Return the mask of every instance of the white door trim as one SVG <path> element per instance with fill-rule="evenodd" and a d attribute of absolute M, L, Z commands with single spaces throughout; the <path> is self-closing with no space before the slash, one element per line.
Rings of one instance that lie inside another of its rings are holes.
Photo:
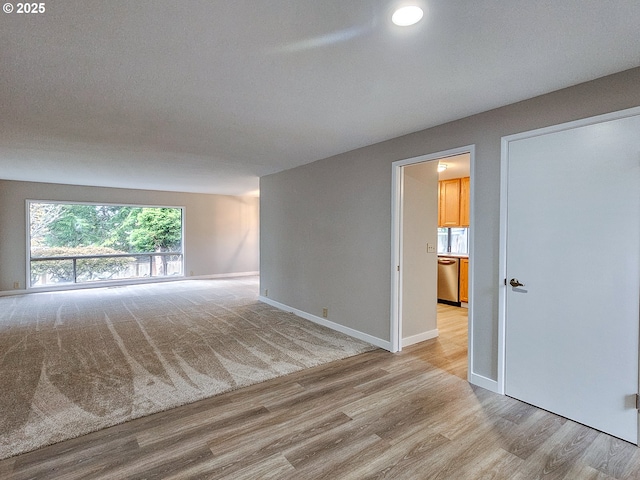
<path fill-rule="evenodd" d="M 505 375 L 506 367 L 505 363 L 506 353 L 505 337 L 506 321 L 506 296 L 507 288 L 505 284 L 507 268 L 507 217 L 508 207 L 507 203 L 509 146 L 510 142 L 558 132 L 633 116 L 640 115 L 640 107 L 632 108 L 582 119 L 502 137 L 501 141 L 500 220 L 499 253 L 499 277 L 497 281 L 499 293 L 498 316 L 498 345 L 497 392 L 505 394 Z"/>
<path fill-rule="evenodd" d="M 402 301 L 400 297 L 401 287 L 401 276 L 398 268 L 401 264 L 402 254 L 401 250 L 402 242 L 402 220 L 401 216 L 403 192 L 403 182 L 402 167 L 467 153 L 470 153 L 470 219 L 469 242 L 469 283 L 468 364 L 468 375 L 471 380 L 473 368 L 472 334 L 473 316 L 473 283 L 475 253 L 474 248 L 474 200 L 475 156 L 475 145 L 469 145 L 452 149 L 396 161 L 392 163 L 392 201 L 391 278 L 391 329 L 390 333 L 392 352 L 399 352 L 402 348 Z"/>

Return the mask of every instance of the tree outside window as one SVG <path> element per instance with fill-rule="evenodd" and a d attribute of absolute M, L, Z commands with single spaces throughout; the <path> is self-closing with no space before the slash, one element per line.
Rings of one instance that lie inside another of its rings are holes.
<path fill-rule="evenodd" d="M 50 202 L 34 202 L 29 202 L 31 270 L 31 285 L 36 286 L 61 283 L 118 280 L 130 278 L 182 275 L 183 269 L 182 246 L 183 242 L 182 209 L 175 207 L 141 207 L 122 205 L 69 204 Z"/>

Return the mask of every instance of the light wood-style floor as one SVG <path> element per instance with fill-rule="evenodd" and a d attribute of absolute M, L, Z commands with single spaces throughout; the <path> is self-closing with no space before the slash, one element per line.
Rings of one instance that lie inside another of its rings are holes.
<path fill-rule="evenodd" d="M 463 379 L 467 381 L 468 351 L 468 309 L 437 303 L 437 325 L 439 333 L 439 337 L 429 342 L 429 354 L 427 360 L 431 364 Z"/>
<path fill-rule="evenodd" d="M 353 479 L 376 478 L 409 479 L 581 479 L 640 478 L 640 451 L 632 445 L 525 404 L 466 383 L 466 312 L 440 305 L 439 338 L 408 347 L 398 354 L 377 350 L 143 418 L 0 462 L 0 478 L 113 479 L 182 479 L 186 478 L 273 479 Z"/>

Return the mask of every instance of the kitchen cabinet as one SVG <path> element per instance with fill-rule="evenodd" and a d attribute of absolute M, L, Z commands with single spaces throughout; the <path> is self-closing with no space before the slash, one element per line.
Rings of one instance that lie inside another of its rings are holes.
<path fill-rule="evenodd" d="M 468 296 L 469 274 L 468 276 L 469 268 L 469 258 L 461 258 L 460 261 L 459 289 L 459 298 L 461 302 L 468 302 Z"/>
<path fill-rule="evenodd" d="M 460 179 L 460 226 L 465 227 L 469 227 L 470 207 L 470 177 L 464 177 Z"/>
<path fill-rule="evenodd" d="M 460 178 L 445 180 L 439 182 L 439 227 L 452 227 L 459 226 L 460 222 Z"/>
<path fill-rule="evenodd" d="M 470 212 L 469 206 L 470 200 L 469 177 L 444 180 L 438 182 L 439 205 L 438 216 L 438 227 L 468 227 Z"/>

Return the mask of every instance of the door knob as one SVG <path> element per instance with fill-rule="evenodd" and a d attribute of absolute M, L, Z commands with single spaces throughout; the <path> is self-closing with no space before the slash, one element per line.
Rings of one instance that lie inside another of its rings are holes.
<path fill-rule="evenodd" d="M 525 285 L 521 283 L 517 280 L 518 279 L 513 278 L 509 282 L 512 287 L 520 287 Z"/>

